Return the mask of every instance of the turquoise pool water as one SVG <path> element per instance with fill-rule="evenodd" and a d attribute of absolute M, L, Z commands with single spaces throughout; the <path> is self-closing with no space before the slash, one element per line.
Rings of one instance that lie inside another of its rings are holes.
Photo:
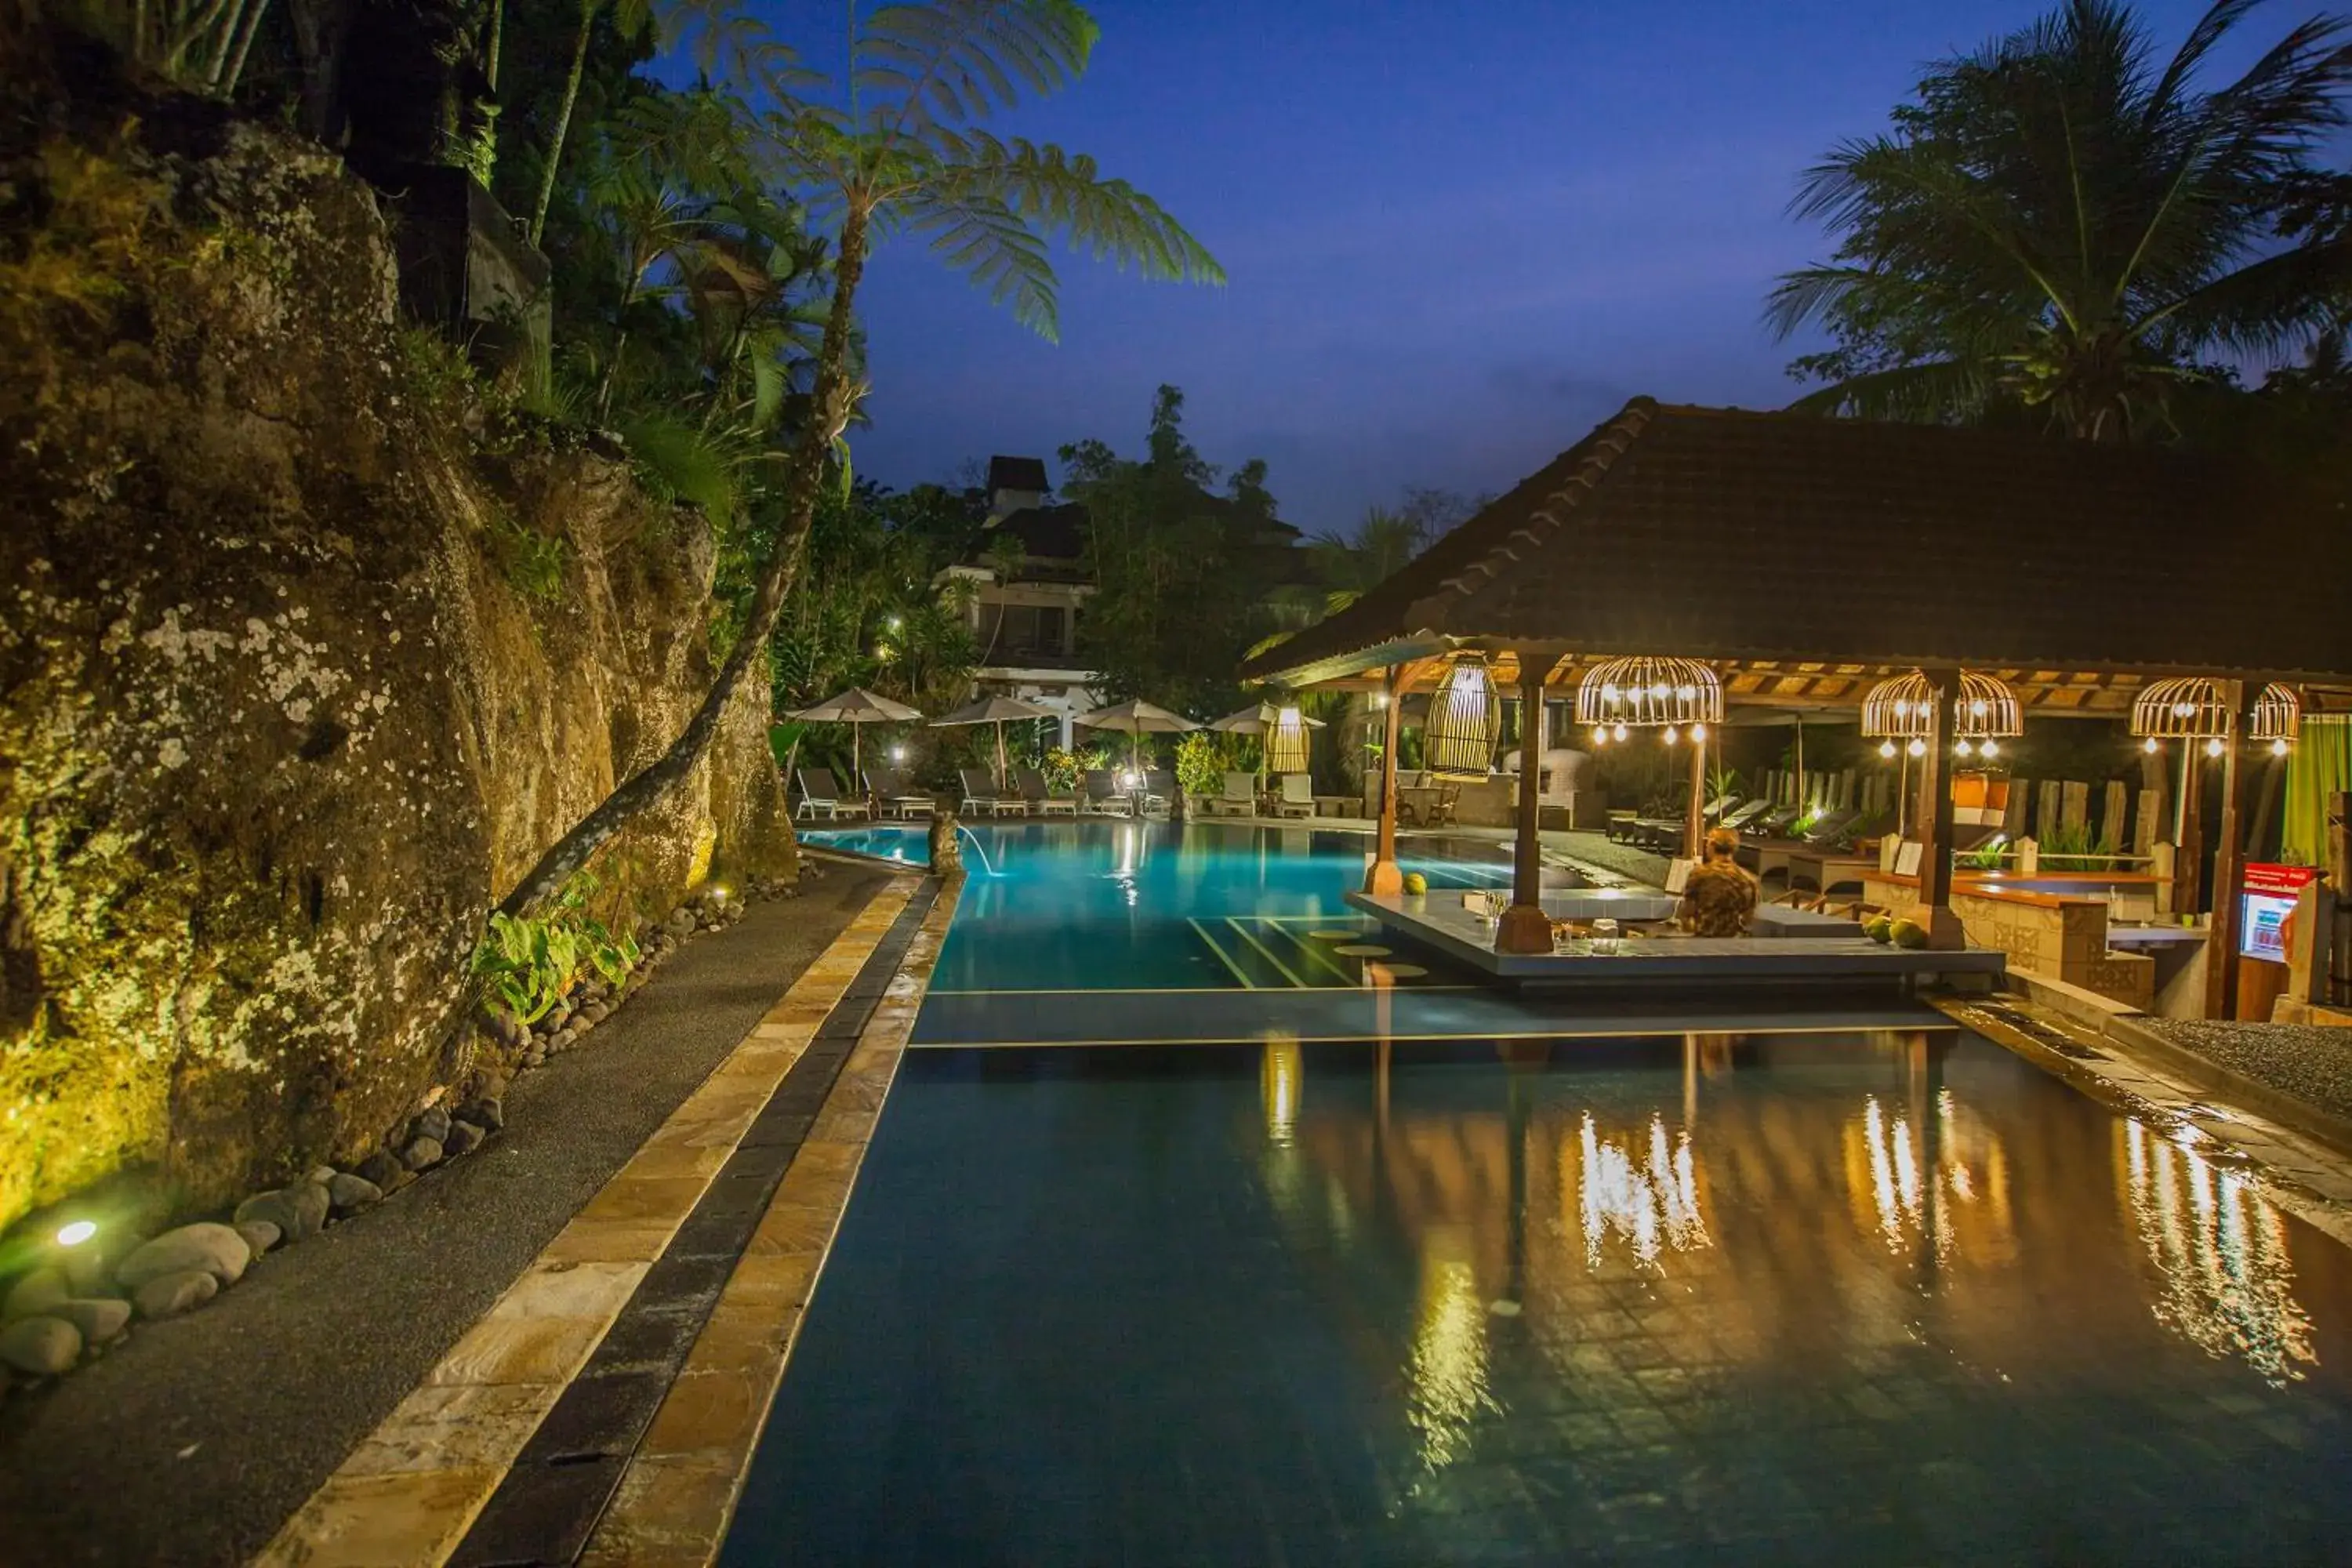
<path fill-rule="evenodd" d="M 1372 928 L 1344 905 L 1343 894 L 1360 886 L 1371 839 L 1363 834 L 1307 828 L 1129 821 L 1066 821 L 971 825 L 962 844 L 967 879 L 951 932 L 932 979 L 933 992 L 1213 990 L 1257 985 L 1355 985 L 1361 967 L 1310 935 L 1317 929 L 1369 935 Z M 1500 846 L 1463 840 L 1404 857 L 1406 869 L 1422 871 L 1434 887 L 1508 886 Z M 919 864 L 928 863 L 927 827 L 879 826 L 807 832 L 808 842 Z"/>
<path fill-rule="evenodd" d="M 908 1056 L 808 1315 L 723 1554 L 729 1565 L 1133 1565 L 2336 1563 L 2352 1539 L 2352 1254 L 2265 1201 L 2258 1184 L 2195 1133 L 2118 1116 L 1974 1037 L 1885 1032 L 1756 1037 L 1732 1034 L 1550 1043 L 938 1052 Z"/>

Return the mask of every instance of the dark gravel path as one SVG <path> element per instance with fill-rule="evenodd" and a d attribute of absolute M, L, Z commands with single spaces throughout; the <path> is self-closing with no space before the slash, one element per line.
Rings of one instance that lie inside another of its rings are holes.
<path fill-rule="evenodd" d="M 135 1329 L 127 1344 L 46 1393 L 0 1404 L 0 1568 L 72 1564 L 238 1565 L 260 1547 L 739 1040 L 887 879 L 836 866 L 796 900 L 754 904 L 736 926 L 690 941 L 629 1004 L 574 1050 L 517 1079 L 506 1098 L 508 1129 L 481 1152 L 415 1184 L 382 1207 L 262 1260 L 239 1285 L 192 1317 Z"/>
<path fill-rule="evenodd" d="M 2150 1017 L 2135 1020 L 2168 1043 L 2334 1118 L 2352 1123 L 2352 1030 L 2332 1027 L 2231 1021 L 2180 1020 Z"/>

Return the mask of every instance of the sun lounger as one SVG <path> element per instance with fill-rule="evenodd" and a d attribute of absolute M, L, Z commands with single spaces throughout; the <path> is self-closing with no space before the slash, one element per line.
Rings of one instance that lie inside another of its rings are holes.
<path fill-rule="evenodd" d="M 1777 837 L 1801 815 L 1801 808 L 1791 805 L 1781 805 L 1744 825 L 1742 831 L 1748 837 L 1753 838 Z"/>
<path fill-rule="evenodd" d="M 1108 815 L 1127 815 L 1132 810 L 1129 795 L 1119 784 L 1118 773 L 1108 770 L 1090 770 L 1082 774 L 1082 809 L 1091 813 Z"/>
<path fill-rule="evenodd" d="M 910 787 L 902 772 L 893 769 L 871 770 L 867 775 L 868 793 L 879 815 L 905 819 L 917 816 L 929 816 L 936 812 L 936 803 L 930 795 Z"/>
<path fill-rule="evenodd" d="M 1316 804 L 1313 794 L 1313 783 L 1311 774 L 1297 773 L 1281 774 L 1279 796 L 1275 803 L 1276 815 L 1284 817 L 1313 817 L 1316 814 Z"/>
<path fill-rule="evenodd" d="M 1148 770 L 1142 774 L 1141 803 L 1144 810 L 1166 809 L 1175 787 L 1174 775 L 1164 770 Z"/>
<path fill-rule="evenodd" d="M 1752 822 L 1756 821 L 1772 809 L 1769 797 L 1760 797 L 1736 807 L 1724 816 L 1718 826 L 1736 831 L 1743 830 Z"/>
<path fill-rule="evenodd" d="M 854 797 L 845 797 L 826 767 L 798 768 L 795 775 L 802 797 L 794 812 L 795 817 L 814 818 L 822 814 L 826 820 L 837 820 L 844 816 L 865 817 L 870 815 L 866 803 Z"/>
<path fill-rule="evenodd" d="M 975 815 L 983 810 L 993 816 L 1023 813 L 1026 804 L 1016 795 L 1009 795 L 1000 790 L 983 769 L 966 768 L 958 771 L 963 790 L 963 797 L 959 809 L 968 814 Z"/>
<path fill-rule="evenodd" d="M 1255 775 L 1249 773 L 1227 771 L 1223 775 L 1222 794 L 1205 798 L 1198 804 L 1205 816 L 1255 816 L 1256 808 Z"/>
<path fill-rule="evenodd" d="M 1031 809 L 1042 815 L 1062 814 L 1075 816 L 1077 810 L 1077 801 L 1074 793 L 1055 793 L 1038 768 L 1020 766 L 1015 768 L 1015 777 L 1021 795 Z"/>

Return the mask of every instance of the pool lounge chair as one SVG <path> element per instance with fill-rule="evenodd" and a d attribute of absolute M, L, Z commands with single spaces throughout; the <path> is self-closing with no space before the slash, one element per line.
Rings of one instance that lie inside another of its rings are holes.
<path fill-rule="evenodd" d="M 1056 793 L 1037 768 L 1018 765 L 1014 772 L 1019 792 L 1030 808 L 1041 815 L 1076 815 L 1078 805 L 1075 793 Z"/>
<path fill-rule="evenodd" d="M 1081 810 L 1104 815 L 1129 815 L 1131 809 L 1129 795 L 1119 784 L 1118 773 L 1108 770 L 1089 770 L 1082 774 Z"/>
<path fill-rule="evenodd" d="M 894 769 L 870 770 L 866 776 L 868 794 L 878 815 L 906 819 L 918 816 L 929 816 L 936 812 L 936 802 L 929 794 L 911 788 L 901 771 Z"/>
<path fill-rule="evenodd" d="M 1801 807 L 1782 805 L 1744 825 L 1742 834 L 1751 838 L 1767 838 L 1777 837 L 1801 815 Z"/>
<path fill-rule="evenodd" d="M 796 770 L 795 776 L 802 797 L 794 811 L 794 817 L 813 818 L 821 814 L 828 820 L 837 820 L 845 816 L 862 818 L 871 815 L 865 801 L 844 796 L 828 768 L 810 767 Z"/>
<path fill-rule="evenodd" d="M 1009 795 L 999 789 L 983 769 L 966 768 L 958 770 L 963 791 L 963 797 L 959 809 L 970 815 L 976 815 L 983 809 L 992 816 L 1024 813 L 1027 807 L 1018 795 Z"/>
<path fill-rule="evenodd" d="M 1740 831 L 1772 809 L 1769 797 L 1760 797 L 1736 807 L 1727 813 L 1717 826 L 1735 831 Z"/>
<path fill-rule="evenodd" d="M 1251 773 L 1228 771 L 1223 773 L 1222 793 L 1215 796 L 1204 797 L 1199 804 L 1202 813 L 1208 816 L 1254 816 L 1256 810 L 1255 778 Z"/>
<path fill-rule="evenodd" d="M 1275 801 L 1275 812 L 1277 816 L 1313 818 L 1317 809 L 1313 793 L 1313 782 L 1310 773 L 1297 773 L 1281 774 L 1279 797 Z"/>
<path fill-rule="evenodd" d="M 1176 787 L 1176 782 L 1172 773 L 1163 770 L 1148 770 L 1144 773 L 1141 793 L 1143 809 L 1147 811 L 1157 809 L 1165 810 Z"/>

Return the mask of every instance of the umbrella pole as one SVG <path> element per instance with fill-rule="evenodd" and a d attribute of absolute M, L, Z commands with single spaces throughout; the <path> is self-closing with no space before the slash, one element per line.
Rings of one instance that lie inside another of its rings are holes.
<path fill-rule="evenodd" d="M 852 789 L 862 794 L 865 788 L 862 773 L 861 740 L 862 727 L 857 721 L 853 721 L 853 770 Z"/>
<path fill-rule="evenodd" d="M 997 786 L 1001 794 L 1005 788 L 1007 780 L 1007 768 L 1004 741 L 1003 721 L 998 720 L 994 725 L 996 741 Z"/>

